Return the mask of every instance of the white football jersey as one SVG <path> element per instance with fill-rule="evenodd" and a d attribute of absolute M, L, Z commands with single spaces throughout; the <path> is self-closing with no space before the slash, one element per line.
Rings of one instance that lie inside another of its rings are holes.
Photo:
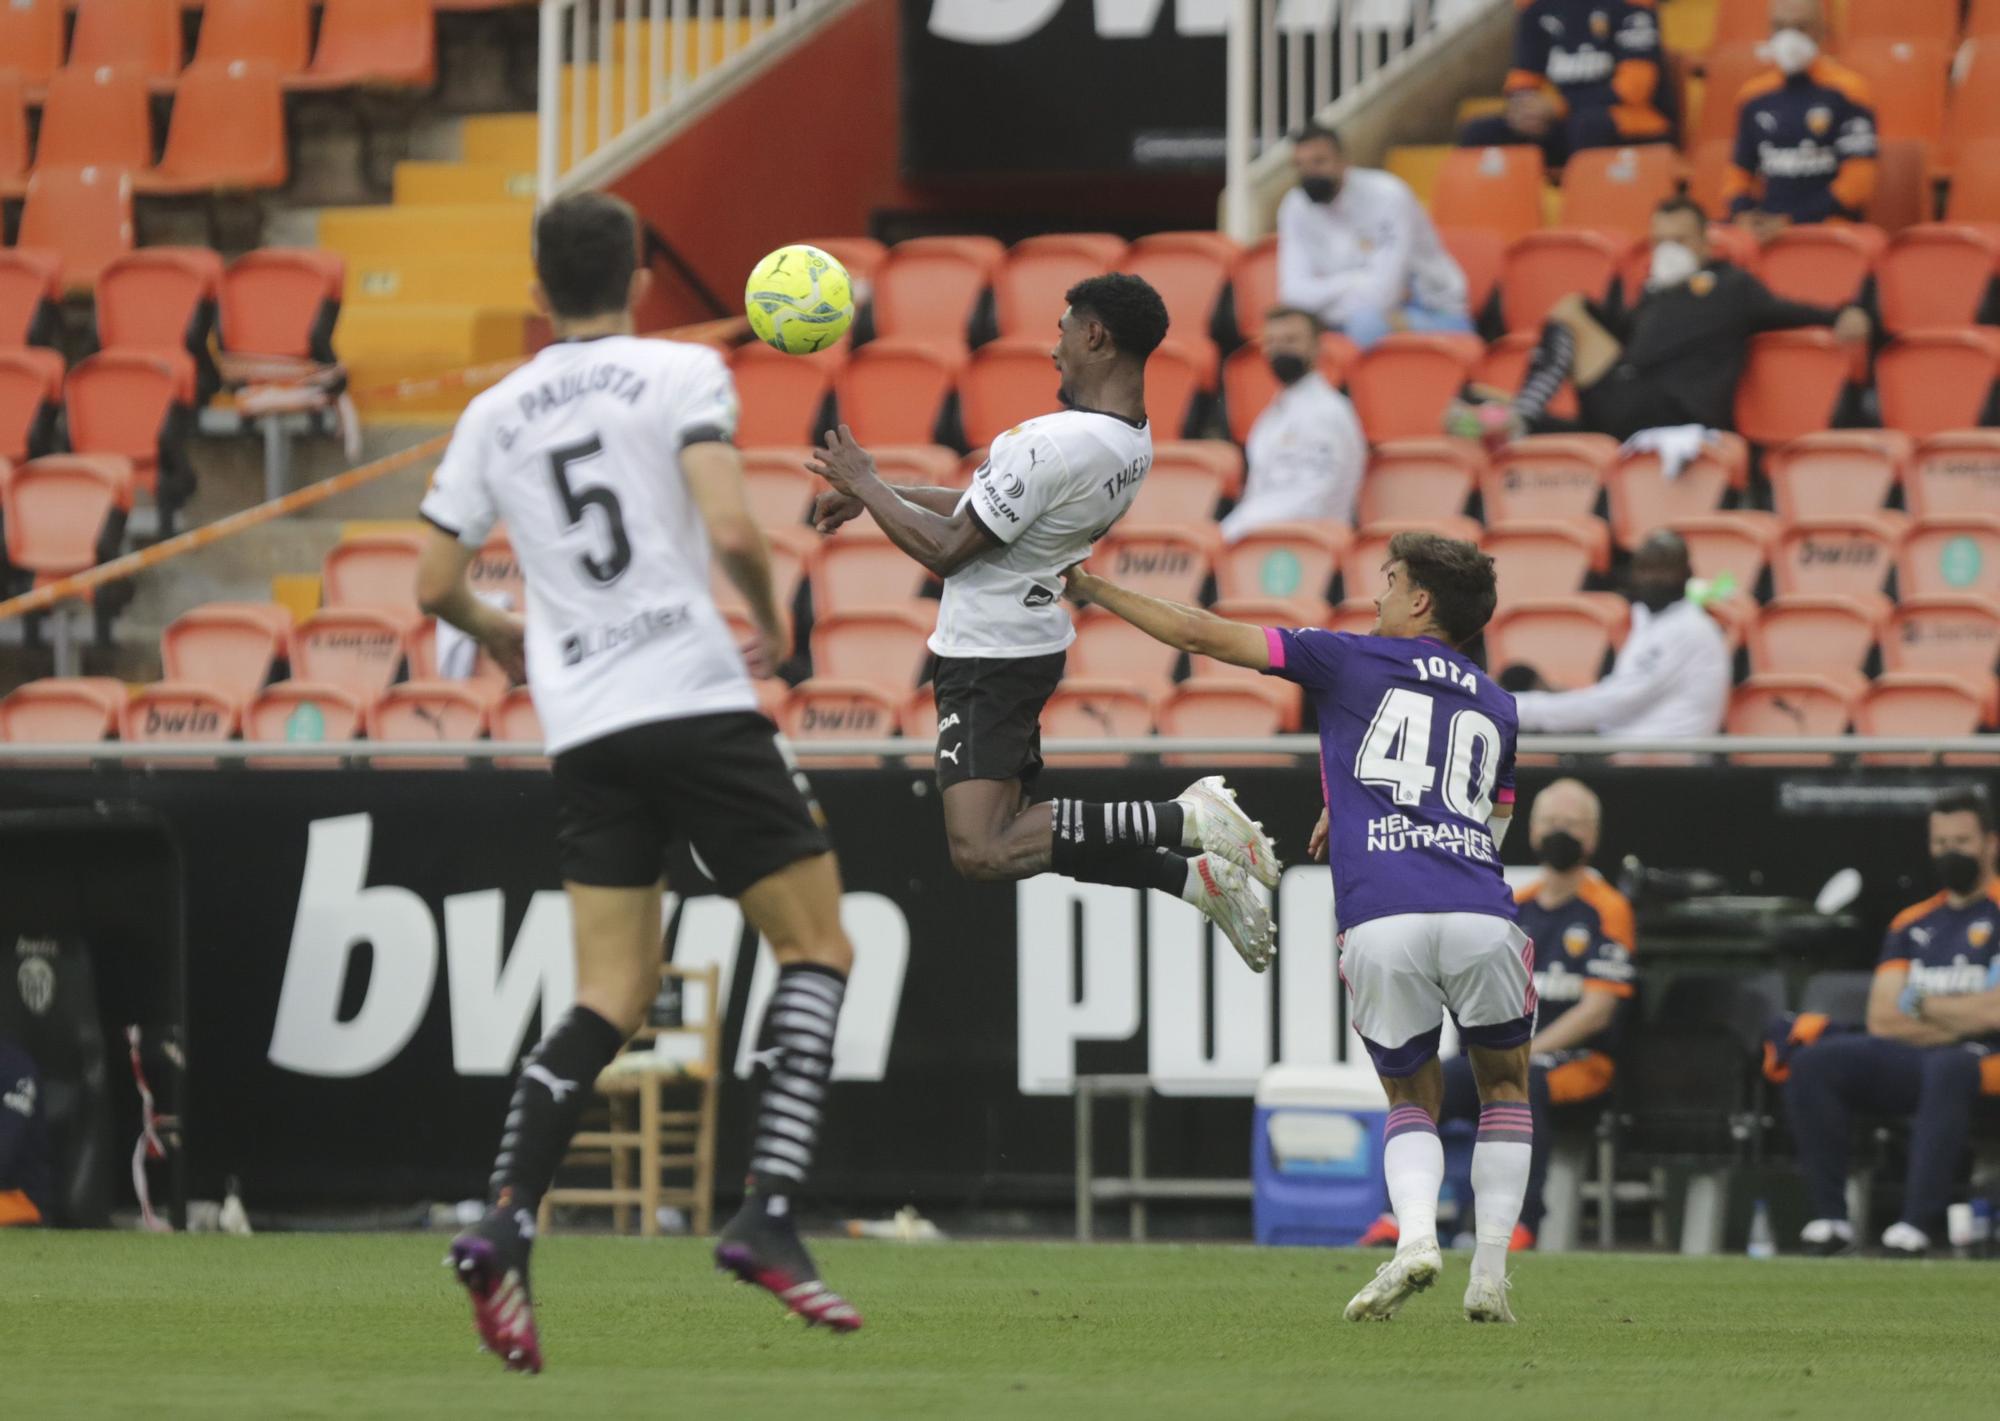
<path fill-rule="evenodd" d="M 929 644 L 937 655 L 961 658 L 1026 658 L 1065 650 L 1076 636 L 1062 597 L 1061 571 L 1087 558 L 1091 548 L 1130 507 L 1154 458 L 1150 425 L 1095 411 L 1067 410 L 1029 420 L 997 437 L 961 504 L 1002 544 L 979 555 L 945 580 L 936 628 Z"/>
<path fill-rule="evenodd" d="M 755 693 L 727 624 L 711 598 L 708 536 L 678 464 L 681 449 L 692 442 L 732 438 L 738 411 L 733 385 L 721 355 L 707 346 L 614 336 L 553 345 L 470 403 L 420 507 L 423 517 L 469 546 L 479 546 L 503 520 L 526 581 L 526 649 L 529 683 L 550 754 L 640 723 L 758 707 Z"/>

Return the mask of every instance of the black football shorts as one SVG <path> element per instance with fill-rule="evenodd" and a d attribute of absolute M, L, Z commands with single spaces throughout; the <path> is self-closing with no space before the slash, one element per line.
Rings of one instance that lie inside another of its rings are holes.
<path fill-rule="evenodd" d="M 968 779 L 1015 780 L 1029 786 L 1043 769 L 1039 715 L 1062 678 L 1067 653 L 1059 652 L 1022 659 L 932 657 L 929 669 L 940 723 L 935 755 L 936 778 L 941 790 Z"/>

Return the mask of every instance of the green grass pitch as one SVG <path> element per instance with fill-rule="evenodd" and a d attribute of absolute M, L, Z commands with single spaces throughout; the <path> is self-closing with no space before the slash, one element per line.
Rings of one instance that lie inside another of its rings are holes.
<path fill-rule="evenodd" d="M 441 1236 L 180 1237 L 18 1234 L 0 1237 L 0 1415 L 9 1418 L 541 1417 L 993 1421 L 1462 1417 L 1474 1421 L 1673 1417 L 1899 1421 L 1995 1415 L 1995 1271 L 1979 1265 L 1528 1255 L 1515 1266 L 1518 1328 L 1470 1327 L 1458 1315 L 1468 1256 L 1448 1254 L 1445 1280 L 1390 1324 L 1346 1325 L 1338 1311 L 1382 1255 L 1220 1246 L 824 1243 L 822 1267 L 868 1316 L 867 1329 L 847 1339 L 802 1329 L 759 1292 L 719 1280 L 700 1241 L 554 1237 L 538 1251 L 536 1281 L 548 1371 L 538 1379 L 510 1376 L 476 1350 L 466 1306 L 440 1263 Z"/>

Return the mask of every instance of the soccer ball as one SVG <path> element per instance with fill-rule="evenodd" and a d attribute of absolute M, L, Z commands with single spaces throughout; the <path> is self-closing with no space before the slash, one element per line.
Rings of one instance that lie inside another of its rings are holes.
<path fill-rule="evenodd" d="M 817 352 L 841 339 L 853 321 L 854 305 L 849 275 L 840 262 L 824 250 L 797 243 L 771 252 L 753 268 L 745 289 L 746 312 L 754 335 L 774 348 L 789 355 Z"/>

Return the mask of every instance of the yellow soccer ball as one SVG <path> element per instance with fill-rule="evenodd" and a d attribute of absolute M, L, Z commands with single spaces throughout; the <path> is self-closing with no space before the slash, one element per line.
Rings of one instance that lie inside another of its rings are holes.
<path fill-rule="evenodd" d="M 825 251 L 802 243 L 778 248 L 756 264 L 749 277 L 745 291 L 746 313 L 755 336 L 774 348 L 787 354 L 808 354 L 831 346 L 848 331 L 855 313 L 849 274 L 841 263 Z"/>

